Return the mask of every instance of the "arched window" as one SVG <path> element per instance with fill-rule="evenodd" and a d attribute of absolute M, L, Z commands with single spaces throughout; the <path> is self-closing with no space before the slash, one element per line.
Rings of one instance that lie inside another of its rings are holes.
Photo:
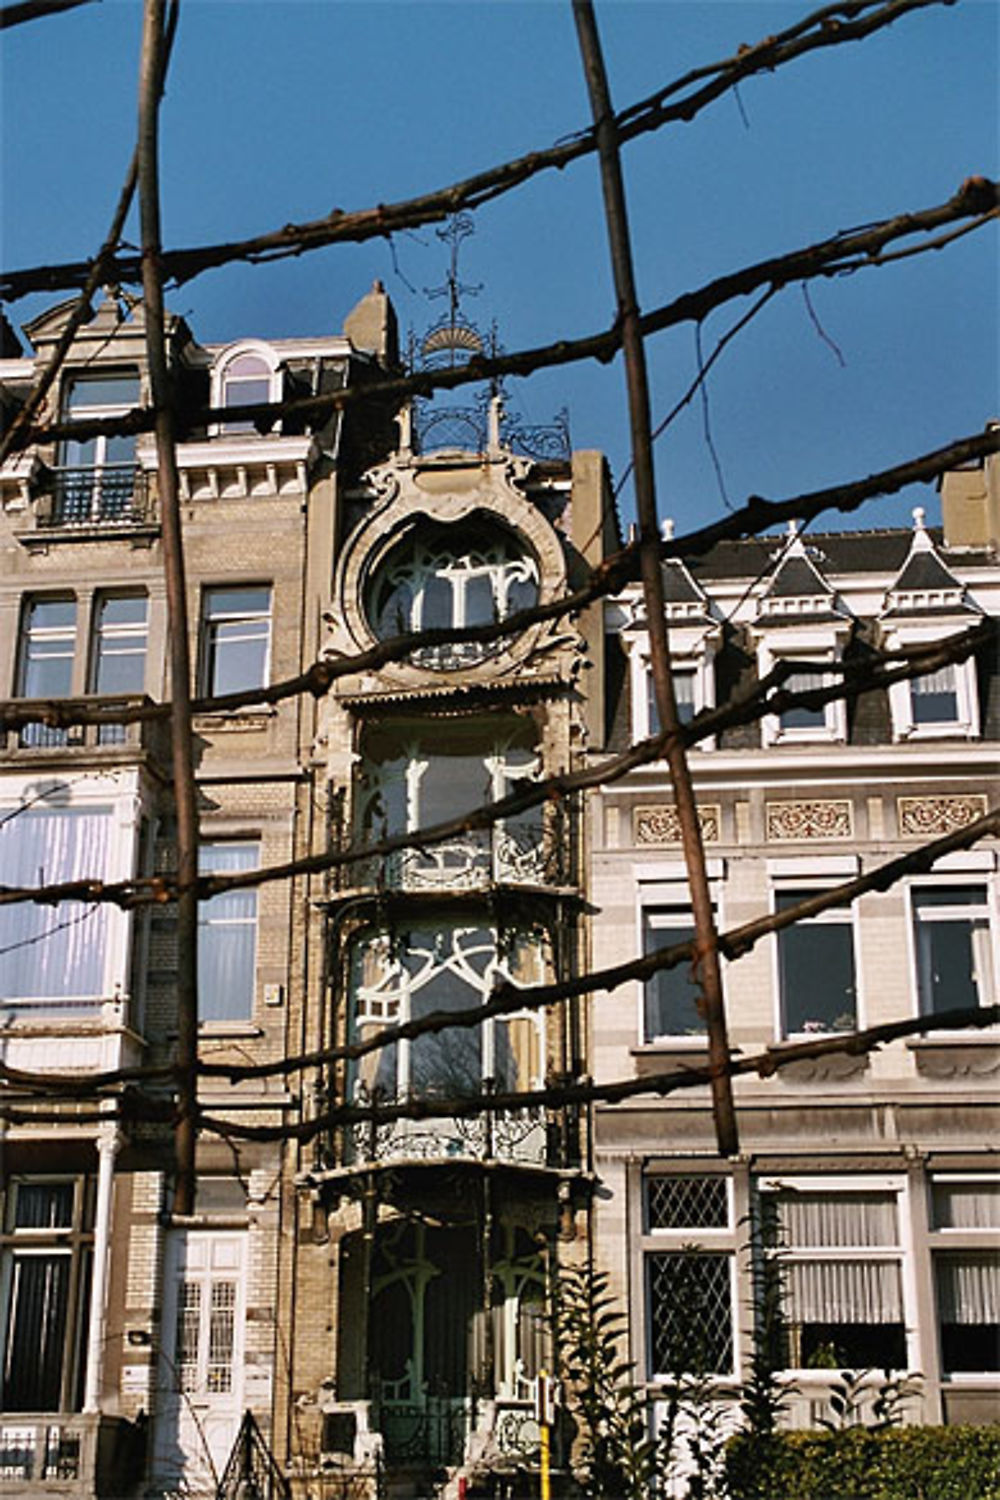
<path fill-rule="evenodd" d="M 264 350 L 244 349 L 234 353 L 219 366 L 216 373 L 216 386 L 213 397 L 215 406 L 236 407 L 280 400 L 280 376 L 275 362 Z M 246 419 L 234 419 L 222 422 L 218 429 L 223 435 L 256 431 L 253 421 Z"/>
<path fill-rule="evenodd" d="M 368 616 L 379 639 L 421 630 L 470 627 L 497 622 L 538 602 L 539 574 L 537 563 L 506 528 L 481 524 L 425 526 L 408 532 L 376 571 L 368 593 Z M 411 658 L 419 665 L 444 670 L 479 664 L 499 650 L 501 643 L 472 641 L 420 648 Z"/>

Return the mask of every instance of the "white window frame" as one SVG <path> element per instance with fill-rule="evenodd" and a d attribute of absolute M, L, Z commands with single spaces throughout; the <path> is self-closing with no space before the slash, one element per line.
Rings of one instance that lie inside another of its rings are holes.
<path fill-rule="evenodd" d="M 211 403 L 213 407 L 224 408 L 230 379 L 229 370 L 236 361 L 247 356 L 258 357 L 267 368 L 267 378 L 269 385 L 267 400 L 273 404 L 282 400 L 281 362 L 273 348 L 258 340 L 247 340 L 229 347 L 216 359 L 211 376 Z M 211 435 L 236 441 L 255 440 L 261 436 L 250 422 L 239 420 L 230 423 L 223 419 L 213 424 L 210 430 Z M 282 425 L 278 420 L 267 435 L 272 437 L 281 433 Z M 245 403 L 233 401 L 234 406 Z M 238 380 L 245 377 L 234 377 Z"/>
<path fill-rule="evenodd" d="M 945 1371 L 941 1346 L 941 1323 L 937 1273 L 937 1259 L 939 1254 L 962 1255 L 997 1251 L 997 1227 L 969 1228 L 936 1225 L 933 1206 L 933 1191 L 936 1184 L 1000 1185 L 1000 1174 L 993 1172 L 954 1172 L 942 1171 L 930 1173 L 927 1180 L 928 1240 L 932 1266 L 934 1333 L 938 1344 L 941 1381 L 949 1385 L 987 1382 L 994 1386 L 1000 1377 L 998 1371 Z"/>
<path fill-rule="evenodd" d="M 825 704 L 822 709 L 823 723 L 812 726 L 788 727 L 782 725 L 780 714 L 766 714 L 761 719 L 761 738 L 764 747 L 804 744 L 824 744 L 845 743 L 847 736 L 846 701 L 841 697 Z M 779 662 L 789 664 L 793 670 L 806 670 L 814 665 L 821 670 L 824 663 L 834 664 L 840 658 L 840 651 L 827 634 L 812 643 L 797 632 L 787 642 L 775 631 L 758 646 L 758 664 L 760 677 L 764 678 Z M 839 679 L 839 674 L 824 671 L 821 687 L 833 686 Z M 786 680 L 785 687 L 791 689 L 791 682 Z"/>
<path fill-rule="evenodd" d="M 800 871 L 795 860 L 768 861 L 768 872 L 770 885 L 769 908 L 772 913 L 778 912 L 778 894 L 817 892 L 834 888 L 857 873 L 859 863 L 853 857 L 833 857 L 804 862 Z M 856 899 L 849 907 L 836 907 L 806 920 L 802 925 L 833 925 L 849 927 L 851 934 L 854 973 L 855 1019 L 854 1031 L 864 1029 L 866 1012 L 863 977 L 859 904 Z M 780 1041 L 813 1039 L 818 1035 L 850 1035 L 849 1029 L 842 1032 L 805 1030 L 791 1031 L 785 1027 L 785 1010 L 781 973 L 780 943 L 782 934 L 774 931 L 770 940 L 772 963 L 774 1014 L 774 1036 Z"/>
<path fill-rule="evenodd" d="M 653 1385 L 670 1385 L 672 1374 L 654 1368 L 653 1307 L 649 1280 L 651 1257 L 666 1254 L 680 1254 L 687 1250 L 703 1251 L 706 1256 L 724 1256 L 728 1259 L 732 1364 L 730 1369 L 706 1372 L 724 1382 L 737 1378 L 742 1362 L 741 1320 L 738 1314 L 738 1240 L 735 1205 L 735 1184 L 732 1174 L 725 1174 L 727 1201 L 727 1226 L 706 1228 L 686 1226 L 652 1229 L 649 1225 L 647 1202 L 648 1185 L 654 1177 L 702 1177 L 723 1175 L 698 1170 L 682 1171 L 665 1167 L 645 1169 L 639 1176 L 640 1250 L 640 1275 L 643 1312 L 642 1325 L 642 1366 L 647 1381 Z"/>
<path fill-rule="evenodd" d="M 917 723 L 913 711 L 911 680 L 907 679 L 891 683 L 888 688 L 893 738 L 895 742 L 918 741 L 962 737 L 970 740 L 980 736 L 980 717 L 974 657 L 953 664 L 956 699 L 956 711 L 954 719 L 935 722 Z M 887 632 L 886 644 L 888 649 L 929 644 L 963 633 L 968 627 L 969 619 L 958 622 L 897 625 Z"/>
<path fill-rule="evenodd" d="M 914 1015 L 923 1014 L 920 978 L 920 959 L 917 936 L 917 909 L 913 893 L 933 888 L 981 886 L 984 892 L 982 907 L 957 907 L 955 920 L 960 920 L 961 914 L 984 913 L 987 921 L 987 958 L 992 960 L 992 972 L 987 968 L 987 983 L 979 1003 L 984 1006 L 998 1003 L 1000 999 L 1000 983 L 996 980 L 1000 970 L 1000 887 L 993 871 L 995 866 L 993 853 L 972 851 L 940 859 L 931 872 L 905 880 L 904 893 L 907 927 L 907 949 Z M 974 1042 L 979 1032 L 961 1039 Z M 989 1027 L 988 1032 L 994 1037 L 998 1028 Z"/>
<path fill-rule="evenodd" d="M 646 912 L 665 911 L 688 915 L 690 931 L 694 937 L 694 923 L 686 868 L 681 861 L 672 861 L 659 865 L 639 868 L 636 872 L 637 886 L 634 910 L 636 914 L 635 952 L 645 954 Z M 707 1028 L 697 1034 L 679 1033 L 661 1033 L 654 1037 L 646 1037 L 645 1012 L 645 981 L 636 981 L 636 1037 L 641 1048 L 705 1050 L 708 1040 Z M 720 858 L 710 858 L 706 862 L 711 902 L 718 930 L 725 930 L 723 903 L 725 864 Z M 724 975 L 728 963 L 720 956 L 720 965 Z"/>
<path fill-rule="evenodd" d="M 91 617 L 90 659 L 88 665 L 89 691 L 95 693 L 102 691 L 98 685 L 99 670 L 102 662 L 111 654 L 141 655 L 137 648 L 113 650 L 116 642 L 136 641 L 142 637 L 142 684 L 128 693 L 144 693 L 149 663 L 150 604 L 148 591 L 144 589 L 112 588 L 100 591 L 93 599 Z M 103 620 L 104 608 L 112 601 L 121 599 L 142 600 L 145 605 L 145 618 L 141 624 L 133 623 L 106 624 Z"/>
<path fill-rule="evenodd" d="M 718 647 L 718 631 L 713 626 L 697 630 L 670 625 L 671 665 L 675 675 L 688 674 L 693 678 L 693 717 L 716 706 L 715 658 Z M 648 633 L 626 635 L 629 664 L 633 734 L 636 741 L 646 740 L 656 731 L 650 713 L 651 654 Z M 714 750 L 716 743 L 715 736 L 699 740 L 693 748 L 702 751 Z"/>
<path fill-rule="evenodd" d="M 59 811 L 106 814 L 109 820 L 104 870 L 88 869 L 87 874 L 111 882 L 129 879 L 135 874 L 142 809 L 135 777 L 131 787 L 109 777 L 81 776 L 71 783 L 69 800 L 57 805 Z M 135 915 L 112 904 L 98 909 L 103 928 L 103 960 L 99 994 L 14 997 L 0 996 L 0 1007 L 30 1023 L 33 1011 L 67 1006 L 67 1016 L 82 1008 L 96 1009 L 103 1003 L 117 1007 L 128 1001 L 131 966 L 131 952 Z M 30 815 L 37 784 L 21 777 L 0 781 L 0 820 L 9 816 L 22 806 L 27 806 L 26 816 Z M 42 810 L 50 805 L 43 797 L 33 805 Z"/>
<path fill-rule="evenodd" d="M 897 1243 L 893 1246 L 805 1247 L 797 1250 L 764 1251 L 767 1256 L 779 1255 L 783 1263 L 827 1262 L 851 1259 L 877 1262 L 896 1261 L 900 1269 L 900 1287 L 906 1358 L 905 1373 L 919 1370 L 916 1273 L 909 1183 L 905 1177 L 891 1174 L 810 1176 L 761 1175 L 754 1184 L 757 1197 L 770 1193 L 786 1191 L 829 1195 L 886 1192 L 896 1194 Z M 782 1380 L 832 1383 L 840 1378 L 840 1369 L 821 1366 L 789 1366 L 778 1372 Z M 878 1369 L 873 1369 L 871 1379 L 877 1385 L 882 1376 Z"/>

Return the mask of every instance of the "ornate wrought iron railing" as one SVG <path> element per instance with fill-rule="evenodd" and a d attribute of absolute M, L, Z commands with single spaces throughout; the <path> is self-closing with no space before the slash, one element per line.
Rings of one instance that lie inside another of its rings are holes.
<path fill-rule="evenodd" d="M 59 468 L 52 471 L 50 484 L 36 506 L 36 522 L 39 527 L 54 529 L 85 529 L 148 524 L 153 520 L 152 495 L 149 477 L 134 464 L 78 468 Z"/>
<path fill-rule="evenodd" d="M 420 1121 L 403 1119 L 379 1123 L 364 1122 L 346 1127 L 344 1144 L 345 1158 L 353 1163 L 378 1162 L 395 1159 L 432 1160 L 500 1161 L 531 1166 L 545 1165 L 548 1158 L 548 1136 L 546 1114 L 542 1106 L 513 1110 L 490 1107 L 490 1087 L 483 1085 L 484 1107 L 477 1115 Z M 373 1095 L 362 1084 L 357 1086 L 353 1102 L 359 1105 L 393 1102 L 376 1089 Z"/>
<path fill-rule="evenodd" d="M 336 880 L 339 890 L 376 889 L 397 892 L 452 892 L 484 889 L 491 885 L 562 887 L 572 883 L 573 852 L 567 833 L 567 820 L 561 807 L 553 807 L 535 816 L 497 824 L 489 829 L 473 830 L 425 848 L 404 848 L 384 857 L 362 860 L 337 868 Z"/>

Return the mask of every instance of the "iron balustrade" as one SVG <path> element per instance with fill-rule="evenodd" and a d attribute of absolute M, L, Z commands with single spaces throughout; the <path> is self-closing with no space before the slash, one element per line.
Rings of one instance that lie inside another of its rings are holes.
<path fill-rule="evenodd" d="M 91 529 L 148 524 L 152 519 L 152 494 L 148 476 L 133 463 L 79 468 L 59 468 L 52 470 L 49 485 L 35 512 L 38 527 L 56 529 Z"/>

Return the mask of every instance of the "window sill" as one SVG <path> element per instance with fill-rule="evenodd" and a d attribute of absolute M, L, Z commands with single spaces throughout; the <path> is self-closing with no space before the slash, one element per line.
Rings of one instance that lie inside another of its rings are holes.
<path fill-rule="evenodd" d="M 199 1021 L 198 1032 L 200 1038 L 214 1039 L 219 1038 L 259 1038 L 265 1034 L 264 1029 L 250 1019 L 229 1021 L 217 1020 L 207 1020 Z"/>

